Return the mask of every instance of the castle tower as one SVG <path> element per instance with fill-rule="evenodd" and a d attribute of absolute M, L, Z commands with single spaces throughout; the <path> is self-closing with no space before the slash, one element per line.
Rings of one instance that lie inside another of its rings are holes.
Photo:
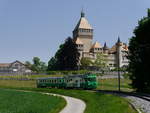
<path fill-rule="evenodd" d="M 103 48 L 103 51 L 106 55 L 108 53 L 109 49 L 107 46 L 106 41 Z"/>
<path fill-rule="evenodd" d="M 73 38 L 75 42 L 79 39 L 81 44 L 82 42 L 83 44 L 83 52 L 89 52 L 91 48 L 92 44 L 93 34 L 93 30 L 91 26 L 88 22 L 86 18 L 85 19 L 85 15 L 83 11 L 82 10 L 80 19 L 78 23 L 73 31 Z"/>
<path fill-rule="evenodd" d="M 122 67 L 122 42 L 120 41 L 120 37 L 118 37 L 118 40 L 116 44 L 116 53 L 117 51 L 116 56 L 116 61 L 118 66 L 121 67 Z"/>

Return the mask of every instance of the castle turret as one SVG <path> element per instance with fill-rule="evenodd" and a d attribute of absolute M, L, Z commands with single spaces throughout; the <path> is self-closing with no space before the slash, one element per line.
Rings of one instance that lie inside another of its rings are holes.
<path fill-rule="evenodd" d="M 106 41 L 103 48 L 103 51 L 105 54 L 108 53 L 109 49 L 107 46 Z"/>
<path fill-rule="evenodd" d="M 102 54 L 102 48 L 100 44 L 101 43 L 95 42 L 92 47 L 91 50 L 91 52 L 97 53 L 101 52 Z"/>
<path fill-rule="evenodd" d="M 77 44 L 77 48 L 79 53 L 80 53 L 80 58 L 81 60 L 83 50 L 84 48 L 84 46 L 82 42 L 79 38 L 77 38 L 75 43 Z"/>
<path fill-rule="evenodd" d="M 93 34 L 93 30 L 91 26 L 88 22 L 86 18 L 85 19 L 85 14 L 82 10 L 80 19 L 78 23 L 73 31 L 73 38 L 76 42 L 77 39 L 81 39 L 79 40 L 83 43 L 84 47 L 83 52 L 89 52 L 91 48 L 92 44 Z"/>
<path fill-rule="evenodd" d="M 118 40 L 116 44 L 116 55 L 117 65 L 120 67 L 122 67 L 122 42 L 120 41 L 120 37 L 118 37 Z"/>

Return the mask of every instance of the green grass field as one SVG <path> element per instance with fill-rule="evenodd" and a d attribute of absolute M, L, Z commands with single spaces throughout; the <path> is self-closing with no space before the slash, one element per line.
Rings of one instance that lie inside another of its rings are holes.
<path fill-rule="evenodd" d="M 36 86 L 36 82 L 34 81 L 25 81 L 7 80 L 0 80 L 0 87 L 11 88 L 25 90 L 38 91 L 56 93 L 66 95 L 82 99 L 83 100 L 86 102 L 87 107 L 85 111 L 85 113 L 136 113 L 136 111 L 128 104 L 127 100 L 126 100 L 123 98 L 111 95 L 99 93 L 91 92 L 83 90 L 72 90 L 54 89 L 43 89 L 35 88 Z M 99 80 L 100 83 L 97 89 L 106 90 L 118 90 L 117 85 L 118 84 L 117 79 L 106 79 L 104 80 Z M 124 78 L 121 82 L 121 89 L 125 91 L 130 91 L 132 90 L 128 84 L 132 81 L 125 79 Z"/>
<path fill-rule="evenodd" d="M 1 88 L 6 87 L 21 87 L 19 88 L 23 87 L 27 87 L 34 88 L 36 87 L 36 81 L 34 80 L 26 81 L 12 80 L 0 80 L 0 87 L 3 87 Z"/>
<path fill-rule="evenodd" d="M 9 76 L 0 76 L 0 78 L 14 78 L 18 79 L 22 78 L 33 79 L 44 77 L 59 77 L 64 75 L 60 75 L 56 74 L 58 75 L 23 75 Z"/>
<path fill-rule="evenodd" d="M 0 87 L 28 87 L 35 88 L 36 86 L 36 81 L 34 80 L 25 81 L 11 80 L 0 80 Z M 102 90 L 116 90 L 114 91 L 118 90 L 118 79 L 101 79 L 99 80 L 99 84 L 97 88 L 97 89 Z M 127 79 L 121 79 L 121 89 L 122 91 L 126 91 L 128 92 L 133 91 L 133 90 L 129 84 L 131 83 L 131 80 Z"/>
<path fill-rule="evenodd" d="M 104 90 L 112 90 L 117 91 L 118 89 L 118 79 L 101 79 L 99 80 L 99 84 L 97 88 L 97 89 Z M 124 91 L 129 92 L 133 91 L 132 87 L 130 86 L 131 82 L 131 80 L 127 79 L 121 79 L 121 83 L 120 81 L 121 85 L 121 91 Z"/>
<path fill-rule="evenodd" d="M 56 89 L 50 89 L 42 88 L 44 89 L 34 88 L 24 88 L 26 89 L 22 88 L 25 90 L 38 91 L 43 92 L 47 92 L 59 94 L 65 95 L 78 98 L 85 101 L 87 106 L 86 107 L 85 113 L 137 113 L 129 104 L 125 99 L 120 97 L 107 94 L 105 94 L 98 92 L 94 92 L 82 90 L 72 90 Z"/>
<path fill-rule="evenodd" d="M 0 113 L 58 113 L 66 104 L 65 100 L 59 97 L 50 96 L 41 94 L 40 93 L 30 92 L 24 92 L 13 90 L 0 89 Z"/>

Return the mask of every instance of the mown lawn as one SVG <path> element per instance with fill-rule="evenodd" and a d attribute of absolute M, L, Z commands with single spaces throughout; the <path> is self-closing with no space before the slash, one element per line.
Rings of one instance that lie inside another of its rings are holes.
<path fill-rule="evenodd" d="M 41 94 L 40 93 L 30 92 L 24 92 L 13 90 L 4 89 L 0 89 L 0 113 L 58 113 L 66 104 L 65 100 L 59 97 L 50 96 Z"/>
<path fill-rule="evenodd" d="M 18 75 L 12 76 L 14 75 L 6 76 L 0 76 L 0 78 L 9 78 L 12 79 L 10 78 L 14 79 L 12 78 L 17 79 L 25 78 L 30 79 L 34 79 L 44 77 L 59 77 L 64 76 L 60 74 L 54 75 L 56 74 L 52 75 Z"/>
<path fill-rule="evenodd" d="M 99 84 L 97 88 L 97 89 L 102 90 L 110 90 L 117 91 L 118 89 L 118 79 L 114 78 L 112 79 L 99 79 Z M 132 87 L 130 86 L 131 82 L 131 80 L 127 79 L 121 79 L 121 83 L 120 81 L 121 85 L 121 91 L 124 91 L 129 92 L 133 91 Z"/>
<path fill-rule="evenodd" d="M 28 90 L 34 91 L 47 92 L 59 94 L 65 95 L 78 98 L 84 100 L 84 101 L 86 104 L 86 108 L 85 113 L 137 113 L 129 104 L 126 99 L 116 96 L 115 96 L 108 94 L 104 94 L 99 92 L 95 92 L 82 90 L 75 90 L 67 89 L 69 90 L 61 89 L 50 89 L 42 88 L 44 89 L 36 88 L 21 88 L 19 89 Z"/>
<path fill-rule="evenodd" d="M 26 81 L 12 80 L 0 80 L 0 87 L 30 87 L 35 88 L 36 86 L 36 81 L 34 80 Z"/>
<path fill-rule="evenodd" d="M 17 81 L 12 84 L 12 82 L 10 81 L 4 81 L 2 85 L 0 80 L 0 87 L 15 88 L 15 89 L 26 90 L 36 91 L 45 92 L 57 93 L 59 94 L 66 95 L 78 98 L 84 100 L 87 106 L 85 112 L 86 113 L 136 113 L 136 112 L 129 104 L 126 99 L 120 97 L 107 94 L 82 90 L 76 90 L 52 89 L 45 89 L 34 88 L 36 87 L 35 83 L 37 82 L 33 81 Z M 98 89 L 107 90 L 118 90 L 117 85 L 117 79 L 105 79 L 107 80 L 100 81 L 100 83 Z M 121 89 L 125 88 L 125 90 L 131 89 L 130 88 L 128 84 L 129 83 L 131 82 L 128 80 L 123 80 L 124 82 L 125 83 L 121 85 Z M 27 82 L 31 83 L 30 84 L 30 85 L 25 83 Z M 8 83 L 7 85 L 5 84 Z M 24 85 L 21 84 L 23 84 L 24 82 Z M 29 87 L 26 87 L 27 86 Z"/>

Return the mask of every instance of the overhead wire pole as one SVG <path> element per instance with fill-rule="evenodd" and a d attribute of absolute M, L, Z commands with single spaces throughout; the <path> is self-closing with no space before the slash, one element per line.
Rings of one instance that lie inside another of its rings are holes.
<path fill-rule="evenodd" d="M 120 93 L 120 57 L 118 57 L 118 90 Z"/>
<path fill-rule="evenodd" d="M 118 90 L 120 93 L 120 66 L 121 54 L 120 56 L 121 52 L 120 54 L 121 50 L 121 46 L 120 48 L 121 44 L 121 42 L 119 37 L 118 36 L 117 48 L 118 48 L 117 51 L 117 55 L 118 59 L 117 57 L 118 69 Z"/>

